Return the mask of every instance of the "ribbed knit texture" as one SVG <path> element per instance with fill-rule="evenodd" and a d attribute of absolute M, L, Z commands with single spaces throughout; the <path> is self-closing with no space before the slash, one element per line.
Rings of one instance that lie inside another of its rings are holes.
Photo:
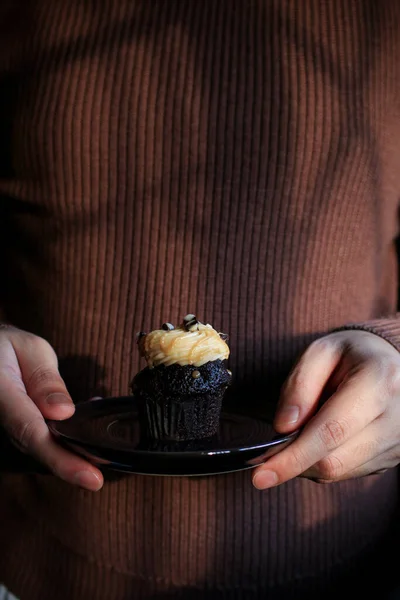
<path fill-rule="evenodd" d="M 140 0 L 38 0 L 28 3 L 20 1 L 0 5 L 0 229 L 1 309 L 6 320 L 49 339 L 59 355 L 61 372 L 77 402 L 98 394 L 127 394 L 130 378 L 141 366 L 134 333 L 179 320 L 189 311 L 229 334 L 234 382 L 232 400 L 259 411 L 277 401 L 278 390 L 295 359 L 311 340 L 347 323 L 356 323 L 399 341 L 399 319 L 380 320 L 396 311 L 397 267 L 393 242 L 398 230 L 397 210 L 400 193 L 400 3 L 396 0 Z M 134 598 L 283 598 L 324 592 L 360 557 L 374 548 L 384 557 L 379 545 L 392 520 L 398 500 L 396 473 L 325 486 L 299 479 L 261 494 L 251 487 L 249 472 L 200 479 L 121 477 L 108 481 L 101 493 L 90 495 L 45 476 L 3 476 L 0 482 L 0 581 L 23 600 L 130 600 Z M 369 585 L 382 571 L 363 567 L 353 575 Z"/>

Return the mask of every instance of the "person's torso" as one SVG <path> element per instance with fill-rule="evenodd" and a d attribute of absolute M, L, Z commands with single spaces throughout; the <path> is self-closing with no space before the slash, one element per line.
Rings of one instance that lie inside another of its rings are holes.
<path fill-rule="evenodd" d="M 1 266 L 8 284 L 0 291 L 4 318 L 49 340 L 59 354 L 61 371 L 77 401 L 93 395 L 125 395 L 132 375 L 141 367 L 134 334 L 193 313 L 228 333 L 237 402 L 245 395 L 248 405 L 258 409 L 266 402 L 273 402 L 292 362 L 311 340 L 348 321 L 363 321 L 395 310 L 398 272 L 394 254 L 400 182 L 398 65 L 400 7 L 394 2 L 278 1 L 206 2 L 32 2 L 22 19 L 12 7 L 5 13 L 0 65 L 2 156 L 0 167 Z M 41 492 L 33 495 L 30 481 L 15 487 L 16 498 L 71 549 L 80 538 L 84 553 L 126 572 L 193 585 L 208 579 L 222 586 L 233 586 L 237 578 L 250 588 L 272 585 L 274 581 L 319 574 L 375 540 L 394 507 L 396 483 L 388 476 L 383 484 L 373 479 L 321 488 L 310 482 L 296 481 L 261 495 L 251 489 L 247 474 L 198 481 L 129 479 L 107 484 L 105 491 L 90 500 L 60 483 L 37 482 Z M 73 518 L 79 507 L 87 517 L 87 534 L 79 534 Z M 338 532 L 330 556 L 319 553 L 337 526 Z M 127 538 L 119 557 L 112 551 L 121 535 Z M 99 541 L 98 521 L 108 531 L 109 541 Z M 142 559 L 135 549 L 153 543 Z M 58 519 L 60 502 L 70 521 Z M 393 496 L 377 493 L 383 485 Z M 179 548 L 169 556 L 166 547 Z"/>

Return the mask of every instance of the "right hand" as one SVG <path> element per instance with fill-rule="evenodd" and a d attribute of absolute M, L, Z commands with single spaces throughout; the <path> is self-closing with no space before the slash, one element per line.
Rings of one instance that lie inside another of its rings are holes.
<path fill-rule="evenodd" d="M 13 444 L 20 450 L 42 463 L 55 475 L 67 482 L 92 491 L 98 491 L 103 486 L 103 477 L 100 471 L 85 460 L 61 447 L 53 438 L 44 419 L 61 420 L 66 419 L 73 415 L 75 409 L 74 404 L 59 373 L 57 356 L 49 343 L 40 337 L 7 325 L 1 325 L 0 330 L 0 425 Z"/>

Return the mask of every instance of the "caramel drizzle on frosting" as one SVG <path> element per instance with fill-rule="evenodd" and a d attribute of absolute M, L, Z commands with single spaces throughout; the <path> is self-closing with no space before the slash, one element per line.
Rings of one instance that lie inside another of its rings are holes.
<path fill-rule="evenodd" d="M 146 360 L 150 368 L 160 365 L 169 366 L 173 364 L 178 364 L 182 366 L 189 365 L 199 367 L 210 361 L 225 360 L 229 357 L 229 347 L 219 333 L 210 325 L 199 322 L 193 315 L 189 315 L 190 319 L 186 319 L 181 326 L 171 329 L 165 327 L 140 336 L 138 342 L 140 353 Z"/>

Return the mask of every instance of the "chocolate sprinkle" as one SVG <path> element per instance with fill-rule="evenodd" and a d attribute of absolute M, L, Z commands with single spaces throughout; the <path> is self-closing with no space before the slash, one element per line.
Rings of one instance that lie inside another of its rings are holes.
<path fill-rule="evenodd" d="M 162 325 L 162 329 L 166 331 L 171 331 L 175 329 L 174 325 L 168 322 Z"/>
<path fill-rule="evenodd" d="M 141 331 L 136 334 L 137 340 L 138 341 L 143 337 L 147 335 L 145 332 Z"/>
<path fill-rule="evenodd" d="M 184 317 L 183 322 L 184 326 L 187 331 L 191 331 L 199 322 L 195 315 L 191 314 L 189 314 Z"/>

